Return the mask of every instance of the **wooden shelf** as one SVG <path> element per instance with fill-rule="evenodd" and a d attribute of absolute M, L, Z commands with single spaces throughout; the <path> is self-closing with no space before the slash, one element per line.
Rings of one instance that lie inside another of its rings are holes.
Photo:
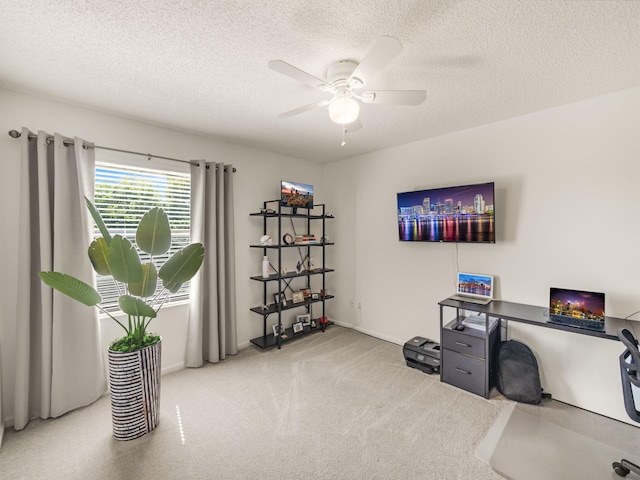
<path fill-rule="evenodd" d="M 282 244 L 262 245 L 254 244 L 250 245 L 250 248 L 256 248 L 275 249 L 295 247 L 322 246 L 334 245 L 334 242 L 315 242 L 317 243 L 293 244 Z"/>
<path fill-rule="evenodd" d="M 285 279 L 290 279 L 299 277 L 303 277 L 312 275 L 316 275 L 326 273 L 333 272 L 336 270 L 329 268 L 317 268 L 312 271 L 306 270 L 299 273 L 293 272 L 289 272 L 284 275 L 271 274 L 268 278 L 264 278 L 261 276 L 254 276 L 250 277 L 250 279 L 263 282 L 276 281 L 280 278 Z"/>
<path fill-rule="evenodd" d="M 306 290 L 310 290 L 312 285 L 312 276 L 320 276 L 321 280 L 321 291 L 326 293 L 325 280 L 325 273 L 335 272 L 333 268 L 325 268 L 325 246 L 335 244 L 331 242 L 325 242 L 325 219 L 334 219 L 334 216 L 326 213 L 324 204 L 315 204 L 315 211 L 321 214 L 310 213 L 313 210 L 300 207 L 283 212 L 279 199 L 263 202 L 263 207 L 260 212 L 250 213 L 249 216 L 262 218 L 263 228 L 263 234 L 267 235 L 269 219 L 277 219 L 278 234 L 282 235 L 282 218 L 291 218 L 291 225 L 295 233 L 294 219 L 298 219 L 296 224 L 305 219 L 304 234 L 312 238 L 313 229 L 311 221 L 320 221 L 320 225 L 312 224 L 317 228 L 321 226 L 321 235 L 317 235 L 321 240 L 308 243 L 281 244 L 279 238 L 275 239 L 278 243 L 270 245 L 250 244 L 250 248 L 262 249 L 266 257 L 268 251 L 277 254 L 276 266 L 281 267 L 283 249 L 290 248 L 307 248 L 301 253 L 306 253 L 307 258 L 311 257 L 311 247 L 322 247 L 312 252 L 322 256 L 321 267 L 302 271 L 298 273 L 294 271 L 283 274 L 278 270 L 264 279 L 260 274 L 249 278 L 262 283 L 263 301 L 267 306 L 262 305 L 250 308 L 250 311 L 262 316 L 263 336 L 252 339 L 250 342 L 264 349 L 273 346 L 280 348 L 283 342 L 317 331 L 324 331 L 328 323 L 313 329 L 309 326 L 294 335 L 292 328 L 285 329 L 286 338 L 276 337 L 272 334 L 268 334 L 268 317 L 273 314 L 277 317 L 277 324 L 282 327 L 282 311 L 298 308 L 304 308 L 309 315 L 313 314 L 311 304 L 320 304 L 321 314 L 315 313 L 321 318 L 325 318 L 325 300 L 334 299 L 333 295 L 318 296 L 318 298 L 307 297 L 303 301 L 295 303 L 289 299 L 284 305 L 280 303 L 268 304 L 270 297 L 267 293 L 268 282 L 278 282 L 279 288 L 289 289 L 293 291 L 292 283 L 304 283 L 299 281 L 293 282 L 296 278 L 303 278 Z M 319 280 L 315 277 L 313 282 L 316 287 Z M 276 208 L 266 208 L 270 205 Z"/>
<path fill-rule="evenodd" d="M 319 215 L 299 213 L 280 213 L 282 214 L 274 213 L 267 213 L 258 212 L 254 213 L 250 213 L 250 216 L 256 216 L 270 218 L 277 218 L 278 216 L 283 217 L 303 218 L 314 219 L 320 219 L 324 218 L 327 219 L 331 219 L 336 218 L 332 215 Z"/>
<path fill-rule="evenodd" d="M 280 311 L 283 311 L 295 308 L 307 306 L 311 304 L 334 298 L 334 295 L 328 295 L 315 299 L 308 298 L 303 301 L 304 302 L 294 303 L 291 301 L 287 301 L 287 305 L 281 307 Z M 259 306 L 250 308 L 251 311 L 262 315 L 267 315 L 278 312 L 278 305 L 274 304 L 270 304 L 268 309 L 263 309 Z"/>
<path fill-rule="evenodd" d="M 310 326 L 305 326 L 302 332 L 294 334 L 292 328 L 286 328 L 285 331 L 286 338 L 281 338 L 281 343 L 283 343 L 303 337 L 313 333 L 322 332 L 329 326 L 334 324 L 330 321 L 325 325 L 324 329 L 319 326 L 315 328 L 311 328 Z M 261 336 L 250 340 L 250 342 L 259 347 L 264 349 L 277 346 L 277 338 L 272 334 Z"/>

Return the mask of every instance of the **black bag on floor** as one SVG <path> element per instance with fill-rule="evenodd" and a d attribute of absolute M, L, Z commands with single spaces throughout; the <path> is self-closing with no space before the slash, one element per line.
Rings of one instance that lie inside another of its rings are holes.
<path fill-rule="evenodd" d="M 496 386 L 500 393 L 509 399 L 524 403 L 537 404 L 541 402 L 542 392 L 537 361 L 532 351 L 527 345 L 515 340 L 509 340 L 499 344 L 497 356 L 497 369 Z"/>

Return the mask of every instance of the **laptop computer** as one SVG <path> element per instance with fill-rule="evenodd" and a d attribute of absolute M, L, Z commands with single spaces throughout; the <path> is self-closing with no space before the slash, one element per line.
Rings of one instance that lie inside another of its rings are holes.
<path fill-rule="evenodd" d="M 465 273 L 459 272 L 457 275 L 456 290 L 456 294 L 448 298 L 455 300 L 483 305 L 490 303 L 493 298 L 493 276 L 489 275 Z"/>
<path fill-rule="evenodd" d="M 595 330 L 603 330 L 605 325 L 605 315 L 604 311 L 605 301 L 605 293 L 583 291 L 555 288 L 550 288 L 549 322 L 581 328 Z"/>

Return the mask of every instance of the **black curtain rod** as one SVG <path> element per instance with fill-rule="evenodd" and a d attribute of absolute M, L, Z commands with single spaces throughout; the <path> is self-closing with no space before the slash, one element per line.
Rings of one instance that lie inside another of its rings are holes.
<path fill-rule="evenodd" d="M 112 151 L 126 153 L 136 155 L 145 156 L 149 158 L 147 159 L 155 158 L 184 163 L 191 163 L 191 161 L 167 157 L 146 153 L 131 151 L 120 149 L 95 145 L 91 146 L 83 143 L 83 148 L 92 148 Z M 16 130 L 9 130 L 8 135 L 15 139 L 21 137 L 22 133 Z M 66 139 L 63 142 L 65 146 L 74 145 L 74 141 Z M 29 140 L 37 139 L 37 135 L 29 133 Z M 233 166 L 233 172 L 236 173 L 236 168 Z"/>

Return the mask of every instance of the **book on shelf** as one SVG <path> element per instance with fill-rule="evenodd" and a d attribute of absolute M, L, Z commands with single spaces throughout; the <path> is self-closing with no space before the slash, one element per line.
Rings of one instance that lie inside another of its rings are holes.
<path fill-rule="evenodd" d="M 294 241 L 295 244 L 306 244 L 317 243 L 317 240 L 314 234 L 306 234 L 302 235 L 296 235 Z"/>

